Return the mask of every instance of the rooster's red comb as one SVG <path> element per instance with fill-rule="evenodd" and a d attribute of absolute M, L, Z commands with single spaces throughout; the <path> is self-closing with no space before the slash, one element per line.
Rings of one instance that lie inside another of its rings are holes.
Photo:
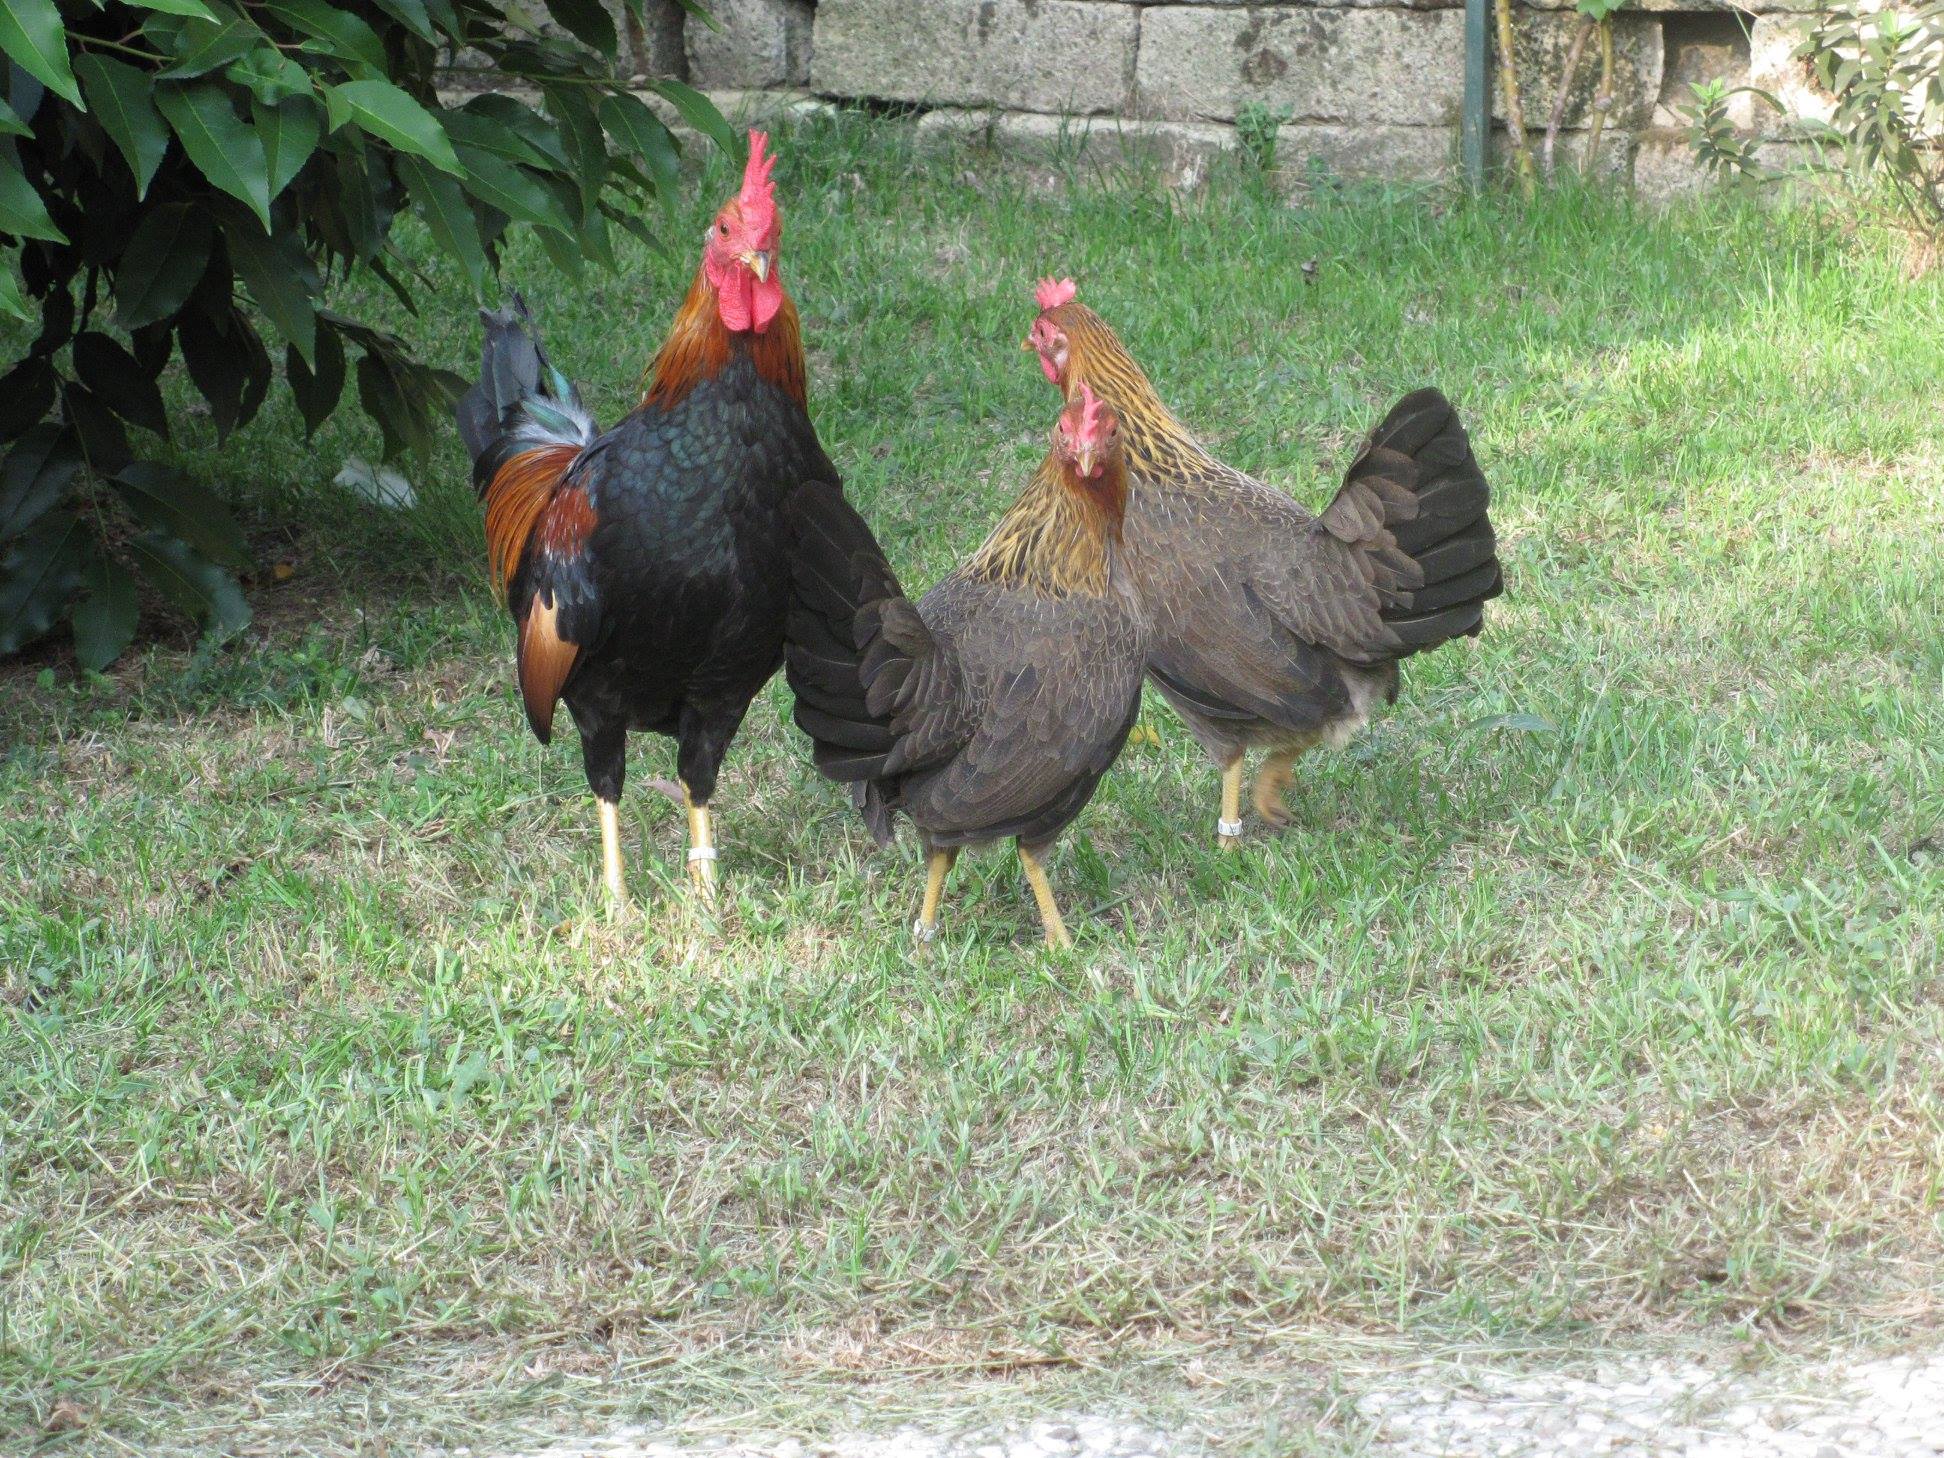
<path fill-rule="evenodd" d="M 1040 280 L 1035 289 L 1035 299 L 1039 308 L 1043 311 L 1058 307 L 1073 300 L 1077 295 L 1077 287 L 1071 277 L 1057 280 L 1049 276 Z"/>
<path fill-rule="evenodd" d="M 743 221 L 760 233 L 767 233 L 774 225 L 776 212 L 772 174 L 775 161 L 774 155 L 767 152 L 767 133 L 752 129 L 749 133 L 749 153 L 738 201 Z"/>

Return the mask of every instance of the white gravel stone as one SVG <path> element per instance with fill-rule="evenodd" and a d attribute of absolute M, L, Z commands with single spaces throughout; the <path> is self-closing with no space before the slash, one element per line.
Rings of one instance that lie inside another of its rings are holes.
<path fill-rule="evenodd" d="M 1788 1373 L 1741 1372 L 1725 1359 L 1719 1370 L 1671 1360 L 1606 1366 L 1594 1381 L 1576 1373 L 1482 1370 L 1444 1387 L 1407 1381 L 1374 1386 L 1356 1395 L 1349 1408 L 1363 1425 L 1369 1453 L 1387 1458 L 1569 1458 L 1605 1453 L 1620 1458 L 1935 1458 L 1944 1452 L 1944 1350 L 1915 1356 L 1833 1361 Z M 1191 1436 L 1095 1414 L 1048 1413 L 1025 1425 L 967 1434 L 945 1412 L 934 1429 L 907 1427 L 890 1434 L 844 1434 L 812 1444 L 775 1435 L 684 1444 L 666 1431 L 652 1442 L 640 1425 L 617 1429 L 600 1438 L 569 1440 L 516 1458 L 749 1458 L 1019 1458 L 1201 1458 L 1207 1448 Z"/>

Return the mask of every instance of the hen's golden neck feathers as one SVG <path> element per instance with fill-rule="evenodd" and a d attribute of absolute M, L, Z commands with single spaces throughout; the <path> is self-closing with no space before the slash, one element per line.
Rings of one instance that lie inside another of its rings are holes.
<path fill-rule="evenodd" d="M 1080 481 L 1054 452 L 1049 453 L 1025 488 L 962 570 L 973 579 L 1030 589 L 1050 597 L 1105 595 L 1109 588 L 1113 552 L 1119 539 L 1126 495 L 1124 468 L 1117 459 L 1096 477 Z"/>
<path fill-rule="evenodd" d="M 698 384 L 717 375 L 738 348 L 748 352 L 759 376 L 782 389 L 800 405 L 806 400 L 806 372 L 797 312 L 786 290 L 782 295 L 780 307 L 763 332 L 729 330 L 721 320 L 717 293 L 700 267 L 666 339 L 647 371 L 641 403 L 666 409 L 680 402 Z"/>
<path fill-rule="evenodd" d="M 1074 300 L 1050 311 L 1050 316 L 1066 335 L 1069 350 L 1065 389 L 1069 400 L 1076 398 L 1084 382 L 1118 414 L 1128 472 L 1137 477 L 1193 475 L 1192 468 L 1212 459 L 1158 396 L 1148 378 L 1104 320 L 1086 306 Z"/>

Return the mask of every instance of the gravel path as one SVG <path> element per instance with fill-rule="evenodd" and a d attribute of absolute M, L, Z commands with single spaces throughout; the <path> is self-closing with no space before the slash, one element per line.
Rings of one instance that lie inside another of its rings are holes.
<path fill-rule="evenodd" d="M 1373 1387 L 1355 1402 L 1355 1420 L 1330 1425 L 1352 1451 L 1408 1458 L 1901 1458 L 1944 1456 L 1944 1350 L 1927 1355 L 1830 1362 L 1777 1375 L 1666 1361 L 1608 1365 L 1590 1376 L 1489 1370 L 1457 1381 Z M 622 1429 L 598 1438 L 566 1441 L 522 1458 L 1201 1458 L 1203 1443 L 1102 1416 L 1063 1416 L 970 1436 L 909 1428 L 871 1436 L 841 1436 L 811 1445 L 792 1439 L 684 1444 L 641 1429 Z"/>

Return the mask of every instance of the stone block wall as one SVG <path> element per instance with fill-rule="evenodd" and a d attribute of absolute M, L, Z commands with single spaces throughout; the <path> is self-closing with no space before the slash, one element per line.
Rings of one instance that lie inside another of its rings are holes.
<path fill-rule="evenodd" d="M 1455 171 L 1464 68 L 1464 0 L 708 0 L 718 29 L 684 13 L 674 0 L 646 0 L 643 23 L 629 22 L 630 65 L 646 73 L 677 74 L 708 92 L 731 92 L 744 112 L 751 93 L 896 107 L 917 113 L 921 137 L 981 138 L 1002 150 L 1033 156 L 1085 147 L 1156 160 L 1177 183 L 1194 183 L 1214 159 L 1239 148 L 1236 120 L 1258 106 L 1282 114 L 1277 159 L 1294 176 L 1316 167 L 1350 178 L 1434 179 Z M 1813 0 L 1635 0 L 1614 17 L 1615 93 L 1598 161 L 1599 172 L 1661 195 L 1701 183 L 1684 133 L 1690 83 L 1715 79 L 1767 87 L 1803 115 L 1823 114 L 1826 105 L 1790 52 Z M 1525 117 L 1538 145 L 1579 19 L 1570 0 L 1517 0 L 1515 54 Z M 1598 65 L 1589 45 L 1565 108 L 1561 153 L 1574 164 L 1586 150 Z M 1494 63 L 1494 117 L 1504 122 Z"/>

